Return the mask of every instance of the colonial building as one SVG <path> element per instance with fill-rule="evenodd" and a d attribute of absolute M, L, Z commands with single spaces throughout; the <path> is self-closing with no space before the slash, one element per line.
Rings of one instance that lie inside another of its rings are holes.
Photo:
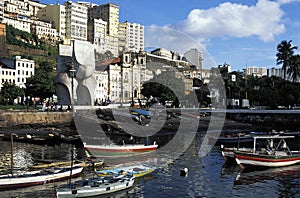
<path fill-rule="evenodd" d="M 12 59 L 14 60 L 3 59 L 1 60 L 0 77 L 0 83 L 1 81 L 0 88 L 1 88 L 3 83 L 6 82 L 12 83 L 22 88 L 25 88 L 26 79 L 32 76 L 34 76 L 35 70 L 35 64 L 33 60 L 26 59 L 22 59 L 21 56 L 16 56 Z"/>

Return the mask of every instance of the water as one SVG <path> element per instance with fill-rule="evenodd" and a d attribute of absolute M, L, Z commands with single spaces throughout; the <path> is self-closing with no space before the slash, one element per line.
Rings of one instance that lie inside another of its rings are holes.
<path fill-rule="evenodd" d="M 300 165 L 297 165 L 288 167 L 240 173 L 240 169 L 235 165 L 225 163 L 219 150 L 219 146 L 214 146 L 211 151 L 201 158 L 199 157 L 198 152 L 202 142 L 203 134 L 198 133 L 186 151 L 177 159 L 172 158 L 173 153 L 161 153 L 157 158 L 158 169 L 152 174 L 142 178 L 137 178 L 135 186 L 128 190 L 103 197 L 145 197 L 149 198 L 168 197 L 300 197 Z M 38 159 L 71 160 L 71 145 L 67 144 L 62 144 L 59 146 L 44 146 L 14 142 L 14 160 L 18 168 L 31 165 Z M 6 191 L 0 191 L 0 197 L 55 197 L 55 192 L 54 187 L 67 181 L 62 182 Z M 0 169 L 9 171 L 10 142 L 0 141 L 0 152 L 1 160 Z M 92 175 L 92 171 L 87 168 L 80 177 L 83 178 L 88 177 Z M 186 177 L 180 176 L 180 169 L 187 167 L 189 171 Z M 77 147 L 75 157 L 78 159 L 83 158 L 81 150 Z"/>

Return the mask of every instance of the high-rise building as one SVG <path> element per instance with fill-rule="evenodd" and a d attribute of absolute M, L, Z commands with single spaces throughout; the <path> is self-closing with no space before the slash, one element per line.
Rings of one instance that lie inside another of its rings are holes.
<path fill-rule="evenodd" d="M 111 36 L 118 36 L 119 17 L 119 6 L 115 4 L 109 3 L 108 4 L 104 4 L 92 7 L 89 12 L 89 17 L 91 18 L 95 18 L 99 19 L 99 18 L 107 22 L 107 34 Z"/>
<path fill-rule="evenodd" d="M 70 1 L 68 1 L 64 3 L 66 11 L 66 39 L 71 39 L 87 41 L 87 31 L 88 13 L 88 9 L 86 6 Z"/>
<path fill-rule="evenodd" d="M 119 49 L 123 49 L 126 51 L 130 51 L 135 52 L 144 51 L 144 26 L 137 23 L 131 23 L 126 21 L 125 23 L 120 23 L 119 28 Z"/>
<path fill-rule="evenodd" d="M 40 19 L 44 21 L 51 22 L 53 27 L 57 30 L 58 37 L 62 40 L 64 40 L 66 36 L 66 11 L 65 6 L 61 5 L 52 5 L 50 4 L 43 8 L 38 11 L 37 16 Z"/>
<path fill-rule="evenodd" d="M 93 44 L 102 46 L 106 45 L 106 32 L 107 22 L 102 20 L 103 19 L 99 19 L 93 18 L 95 19 L 89 19 L 88 22 L 88 37 L 87 37 L 89 42 L 93 43 Z"/>
<path fill-rule="evenodd" d="M 202 60 L 203 62 L 202 53 L 200 50 L 194 48 L 192 49 L 191 49 L 184 53 L 184 56 L 187 61 L 192 65 L 196 67 L 197 69 L 201 70 L 202 68 Z"/>

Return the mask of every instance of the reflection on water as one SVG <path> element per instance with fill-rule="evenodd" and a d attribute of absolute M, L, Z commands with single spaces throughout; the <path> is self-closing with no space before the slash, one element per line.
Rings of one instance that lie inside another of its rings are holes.
<path fill-rule="evenodd" d="M 218 146 L 213 147 L 212 150 L 201 158 L 197 155 L 201 146 L 204 134 L 198 134 L 186 151 L 176 159 L 172 158 L 178 154 L 165 152 L 157 154 L 153 161 L 157 166 L 157 170 L 150 175 L 142 178 L 137 178 L 134 187 L 126 191 L 104 196 L 102 197 L 145 197 L 149 198 L 168 197 L 267 197 L 295 197 L 300 196 L 300 165 L 275 169 L 269 169 L 261 171 L 247 172 L 240 173 L 239 167 L 234 164 L 225 164 Z M 71 145 L 67 144 L 62 144 L 59 146 L 45 146 L 20 143 L 14 142 L 14 162 L 16 168 L 24 168 L 39 161 L 46 160 L 71 160 Z M 51 198 L 55 197 L 55 186 L 68 182 L 66 181 L 57 183 L 49 184 L 7 191 L 0 191 L 0 197 L 47 197 Z M 0 157 L 1 161 L 0 168 L 4 168 L 7 172 L 10 167 L 10 142 L 0 141 Z M 78 179 L 80 179 L 94 176 L 92 169 L 87 167 Z M 82 159 L 84 156 L 81 148 L 76 148 L 75 159 Z M 180 169 L 188 168 L 188 176 L 184 177 L 180 176 Z"/>

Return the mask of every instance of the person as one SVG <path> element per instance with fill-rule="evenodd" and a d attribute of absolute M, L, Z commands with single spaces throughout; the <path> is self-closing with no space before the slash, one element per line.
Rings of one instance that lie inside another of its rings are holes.
<path fill-rule="evenodd" d="M 47 102 L 43 101 L 42 106 L 42 110 L 43 112 L 46 111 L 46 103 Z"/>

